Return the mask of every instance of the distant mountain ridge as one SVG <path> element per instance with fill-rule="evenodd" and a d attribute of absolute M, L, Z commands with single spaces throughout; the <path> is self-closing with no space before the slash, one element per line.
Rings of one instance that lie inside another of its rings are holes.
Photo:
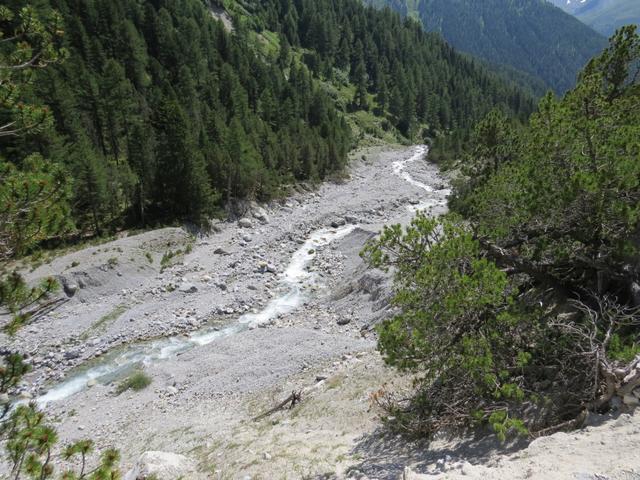
<path fill-rule="evenodd" d="M 640 25 L 640 0 L 548 0 L 555 5 L 576 17 L 599 32 L 608 36 L 614 33 L 615 30 L 623 25 L 632 24 Z"/>
<path fill-rule="evenodd" d="M 543 80 L 548 87 L 559 93 L 563 93 L 575 84 L 576 75 L 588 60 L 605 46 L 606 39 L 573 17 L 541 0 L 364 0 L 367 4 L 380 8 L 387 6 L 405 15 L 418 19 L 427 30 L 440 32 L 449 43 L 461 50 L 483 59 L 492 64 L 505 65 Z M 562 3 L 567 0 L 555 0 Z"/>

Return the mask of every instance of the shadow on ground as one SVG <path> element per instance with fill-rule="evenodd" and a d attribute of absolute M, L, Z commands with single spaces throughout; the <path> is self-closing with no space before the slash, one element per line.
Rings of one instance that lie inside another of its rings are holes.
<path fill-rule="evenodd" d="M 526 447 L 531 442 L 521 438 L 508 443 L 502 443 L 494 435 L 469 437 L 465 439 L 456 438 L 446 439 L 440 439 L 433 442 L 423 441 L 412 441 L 402 436 L 390 434 L 383 426 L 372 433 L 362 437 L 357 441 L 352 453 L 353 457 L 365 459 L 360 463 L 350 468 L 348 476 L 357 478 L 363 474 L 370 478 L 381 480 L 397 480 L 407 465 L 419 473 L 427 473 L 439 459 L 450 457 L 453 461 L 464 460 L 474 464 L 486 462 L 490 456 L 496 453 L 507 454 L 512 453 Z"/>

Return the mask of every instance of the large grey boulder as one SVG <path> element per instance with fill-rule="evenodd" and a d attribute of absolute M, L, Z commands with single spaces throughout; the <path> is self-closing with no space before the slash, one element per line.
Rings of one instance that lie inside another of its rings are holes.
<path fill-rule="evenodd" d="M 258 207 L 253 210 L 253 217 L 263 224 L 265 224 L 269 223 L 269 217 L 266 211 L 261 207 Z"/>
<path fill-rule="evenodd" d="M 240 218 L 242 219 L 238 220 L 238 225 L 243 228 L 252 228 L 253 226 L 253 222 L 248 218 Z"/>
<path fill-rule="evenodd" d="M 185 456 L 173 453 L 156 451 L 148 451 L 141 455 L 133 468 L 124 475 L 124 480 L 146 480 L 149 478 L 153 478 L 157 480 L 175 480 L 181 478 L 191 478 L 196 471 L 196 465 L 193 460 Z"/>

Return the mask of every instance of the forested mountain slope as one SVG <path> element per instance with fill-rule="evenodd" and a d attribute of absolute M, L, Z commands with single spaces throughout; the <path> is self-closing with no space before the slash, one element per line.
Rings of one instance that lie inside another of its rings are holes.
<path fill-rule="evenodd" d="M 69 0 L 38 0 L 38 11 L 57 10 L 63 15 L 66 61 L 34 74 L 27 94 L 32 102 L 50 106 L 55 127 L 19 138 L 3 138 L 0 146 L 4 159 L 17 165 L 34 151 L 64 166 L 71 182 L 73 223 L 80 231 L 104 231 L 122 226 L 177 219 L 200 221 L 229 201 L 238 198 L 266 199 L 277 194 L 282 183 L 322 179 L 345 165 L 347 152 L 353 144 L 346 114 L 374 109 L 389 130 L 396 128 L 408 137 L 416 134 L 419 124 L 428 124 L 435 132 L 465 129 L 497 103 L 520 117 L 532 111 L 532 103 L 520 92 L 503 84 L 475 63 L 460 56 L 437 37 L 423 33 L 417 25 L 403 23 L 398 15 L 366 9 L 358 0 L 318 1 L 263 1 L 225 2 L 238 23 L 231 33 L 210 12 L 211 3 L 198 0 L 93 0 L 80 2 Z M 10 0 L 6 5 L 16 13 L 24 2 Z"/>
<path fill-rule="evenodd" d="M 440 32 L 454 47 L 484 59 L 493 64 L 506 65 L 540 78 L 557 93 L 563 93 L 574 85 L 577 73 L 589 59 L 604 47 L 606 40 L 590 28 L 549 4 L 537 0 L 364 0 L 369 4 L 378 7 L 388 6 L 404 15 L 419 19 L 427 30 Z"/>
<path fill-rule="evenodd" d="M 567 0 L 550 0 L 555 5 L 574 15 L 584 23 L 590 26 L 604 35 L 612 35 L 616 29 L 624 25 L 631 24 L 640 24 L 640 3 L 636 0 L 592 0 L 567 2 Z"/>

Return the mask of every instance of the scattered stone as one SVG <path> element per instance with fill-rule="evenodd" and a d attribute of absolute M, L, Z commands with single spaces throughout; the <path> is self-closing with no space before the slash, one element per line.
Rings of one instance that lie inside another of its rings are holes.
<path fill-rule="evenodd" d="M 410 467 L 405 467 L 401 480 L 426 480 L 430 478 L 432 477 L 430 476 L 415 473 Z"/>
<path fill-rule="evenodd" d="M 70 282 L 65 279 L 62 283 L 63 283 L 63 289 L 66 295 L 70 297 L 73 297 L 79 288 L 79 287 L 76 283 Z"/>
<path fill-rule="evenodd" d="M 253 210 L 253 217 L 255 218 L 262 223 L 265 224 L 269 223 L 269 218 L 266 212 L 263 208 L 259 207 Z"/>
<path fill-rule="evenodd" d="M 168 386 L 166 390 L 167 395 L 172 396 L 176 395 L 178 393 L 178 389 L 176 387 L 172 386 Z"/>
<path fill-rule="evenodd" d="M 462 463 L 461 470 L 462 475 L 469 476 L 467 475 L 471 475 L 474 473 L 474 469 L 473 465 L 466 461 Z"/>
<path fill-rule="evenodd" d="M 336 323 L 341 326 L 347 325 L 347 324 L 351 323 L 351 318 L 345 317 L 341 317 L 343 318 L 338 319 Z"/>
<path fill-rule="evenodd" d="M 194 293 L 198 291 L 197 287 L 194 285 L 188 282 L 183 282 L 178 288 L 179 291 L 183 293 Z"/>
<path fill-rule="evenodd" d="M 320 382 L 326 380 L 328 377 L 325 375 L 317 375 L 315 379 L 316 382 Z"/>
<path fill-rule="evenodd" d="M 214 254 L 221 255 L 230 255 L 230 253 L 221 247 L 219 247 L 214 250 Z"/>
<path fill-rule="evenodd" d="M 332 226 L 330 227 L 337 228 L 346 225 L 346 221 L 345 218 L 337 218 L 333 220 L 332 220 L 330 225 Z"/>
<path fill-rule="evenodd" d="M 97 383 L 98 383 L 96 379 L 89 379 L 87 382 L 87 387 L 90 388 L 91 388 L 97 385 Z"/>
<path fill-rule="evenodd" d="M 243 235 L 242 238 L 245 242 L 250 242 L 252 241 L 252 237 L 249 235 Z"/>
<path fill-rule="evenodd" d="M 253 222 L 248 218 L 242 218 L 238 221 L 238 225 L 242 228 L 252 228 L 253 226 Z"/>
<path fill-rule="evenodd" d="M 146 480 L 152 478 L 159 480 L 174 480 L 180 478 L 189 478 L 196 473 L 196 467 L 195 462 L 187 457 L 173 453 L 154 451 L 150 451 L 142 454 L 133 468 L 125 475 L 124 480 Z"/>
<path fill-rule="evenodd" d="M 64 359 L 67 360 L 71 360 L 79 358 L 81 356 L 81 352 L 78 350 L 71 350 L 64 353 Z"/>

